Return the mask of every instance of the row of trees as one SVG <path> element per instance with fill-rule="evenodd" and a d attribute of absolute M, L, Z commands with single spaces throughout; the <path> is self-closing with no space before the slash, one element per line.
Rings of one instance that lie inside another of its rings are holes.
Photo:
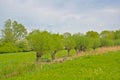
<path fill-rule="evenodd" d="M 18 23 L 17 21 L 13 21 L 13 23 L 9 18 L 5 23 L 5 24 L 2 30 L 1 29 L 2 35 L 0 41 L 0 53 L 12 52 L 29 51 L 36 51 L 37 61 L 38 61 L 41 56 L 45 54 L 51 54 L 52 61 L 53 60 L 55 59 L 55 55 L 57 52 L 57 51 L 65 49 L 68 51 L 68 57 L 70 54 L 70 50 L 75 48 L 76 54 L 78 54 L 82 51 L 91 50 L 89 49 L 94 49 L 94 50 L 99 47 L 107 46 L 111 46 L 120 45 L 120 30 L 112 31 L 105 30 L 103 31 L 99 34 L 98 32 L 94 31 L 88 31 L 85 35 L 80 33 L 72 34 L 68 32 L 61 34 L 57 34 L 51 33 L 47 31 L 34 30 L 28 34 L 27 31 L 23 25 Z"/>

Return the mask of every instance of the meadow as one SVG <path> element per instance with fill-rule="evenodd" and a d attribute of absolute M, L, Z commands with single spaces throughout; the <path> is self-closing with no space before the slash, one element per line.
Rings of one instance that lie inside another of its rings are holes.
<path fill-rule="evenodd" d="M 67 60 L 63 62 L 56 62 L 52 63 L 50 62 L 38 64 L 36 63 L 36 59 L 35 52 L 26 52 L 14 53 L 4 54 L 0 54 L 0 79 L 3 80 L 120 80 L 120 51 L 116 51 L 112 52 L 106 52 L 106 54 L 96 55 L 90 55 L 78 57 L 71 60 Z M 56 54 L 57 58 L 63 57 L 63 53 L 65 57 L 66 55 L 67 57 L 66 51 L 61 51 L 57 55 Z M 47 56 L 47 59 L 50 59 L 49 55 L 42 56 L 44 60 Z M 75 51 L 73 50 L 71 53 L 72 53 Z M 73 53 L 72 55 L 74 55 Z"/>

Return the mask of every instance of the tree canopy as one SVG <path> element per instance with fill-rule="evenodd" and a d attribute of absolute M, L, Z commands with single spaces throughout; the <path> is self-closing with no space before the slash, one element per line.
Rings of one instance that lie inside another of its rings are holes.
<path fill-rule="evenodd" d="M 17 21 L 13 21 L 13 23 L 9 18 L 5 23 L 5 25 L 3 29 L 2 30 L 2 37 L 3 35 L 2 39 L 3 38 L 5 42 L 13 42 L 13 43 L 18 40 L 23 39 L 24 39 L 27 34 L 27 31 L 23 25 L 18 23 Z"/>

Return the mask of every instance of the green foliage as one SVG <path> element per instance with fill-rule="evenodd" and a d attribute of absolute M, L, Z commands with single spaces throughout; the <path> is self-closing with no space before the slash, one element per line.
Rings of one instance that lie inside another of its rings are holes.
<path fill-rule="evenodd" d="M 17 21 L 12 22 L 9 18 L 5 23 L 5 25 L 3 29 L 2 28 L 2 33 L 3 37 L 1 38 L 3 38 L 5 42 L 9 42 L 13 43 L 18 40 L 22 39 L 27 35 L 27 31 L 23 25 L 16 22 Z"/>
<path fill-rule="evenodd" d="M 101 46 L 101 42 L 100 38 L 90 38 L 89 41 L 90 39 L 91 46 L 94 50 L 95 49 Z"/>
<path fill-rule="evenodd" d="M 85 51 L 91 47 L 91 43 L 88 37 L 82 36 L 81 35 L 79 42 L 80 40 L 79 49 L 81 51 Z"/>
<path fill-rule="evenodd" d="M 98 32 L 94 31 L 88 31 L 86 34 L 86 38 L 87 36 L 90 42 L 90 47 L 94 49 L 98 48 L 99 46 L 100 48 L 101 43 Z"/>
<path fill-rule="evenodd" d="M 21 39 L 25 38 L 26 34 L 27 36 L 27 31 L 24 26 L 25 25 L 20 24 L 16 21 L 15 20 L 12 24 L 11 29 L 12 27 L 12 33 L 16 41 L 17 40 L 21 40 Z"/>
<path fill-rule="evenodd" d="M 40 53 L 42 56 L 43 54 L 52 52 L 51 49 L 52 49 L 51 45 L 52 45 L 51 41 L 51 37 L 52 37 L 50 33 L 46 31 L 42 31 L 42 32 L 38 30 L 35 30 L 31 32 L 28 37 L 29 43 L 30 44 L 32 45 L 32 49 L 37 52 L 41 52 Z"/>
<path fill-rule="evenodd" d="M 12 22 L 9 18 L 5 23 L 5 24 L 2 30 L 1 29 L 2 33 L 2 35 L 1 39 L 2 37 L 1 41 L 2 39 L 1 43 L 4 44 L 0 46 L 0 53 L 5 53 L 3 52 L 7 53 L 5 52 L 11 52 L 24 51 L 25 49 L 24 50 L 22 49 L 23 50 L 19 49 L 20 46 L 26 45 L 23 43 L 24 44 L 19 44 L 19 47 L 18 44 L 14 44 L 17 42 L 24 39 L 27 34 L 27 30 L 25 28 L 22 24 L 17 23 L 17 21 Z M 25 46 L 23 47 L 26 48 Z"/>
<path fill-rule="evenodd" d="M 80 51 L 84 51 L 88 50 L 92 48 L 95 49 L 99 47 L 100 47 L 101 43 L 100 38 L 96 38 L 99 36 L 93 36 L 88 34 L 91 33 L 89 34 L 94 33 L 90 31 L 90 32 L 87 32 L 89 33 L 85 36 L 81 34 L 75 34 L 73 35 L 73 39 L 74 39 L 76 44 L 75 49 L 77 49 Z M 96 33 L 96 32 L 95 31 L 95 33 Z M 98 35 L 98 34 L 97 33 L 97 35 Z M 91 37 L 90 38 L 90 36 L 91 36 Z M 76 51 L 77 51 L 78 50 L 76 50 Z"/>
<path fill-rule="evenodd" d="M 63 44 L 63 36 L 62 36 L 58 34 L 51 34 L 51 37 L 49 38 L 50 42 L 50 47 L 51 51 L 50 55 L 51 53 L 52 60 L 56 59 L 55 58 L 55 55 L 58 51 L 63 49 L 64 45 Z"/>
<path fill-rule="evenodd" d="M 19 48 L 19 52 L 20 51 L 26 52 L 24 51 L 30 51 L 31 49 L 30 45 L 29 44 L 27 39 L 23 39 L 25 40 L 20 40 L 15 42 L 15 45 Z"/>
<path fill-rule="evenodd" d="M 105 47 L 112 46 L 114 45 L 114 41 L 109 39 L 101 39 L 101 44 L 102 48 L 104 45 Z"/>
<path fill-rule="evenodd" d="M 11 30 L 12 23 L 10 19 L 9 19 L 5 22 L 4 29 L 2 31 L 2 37 L 5 42 L 9 42 L 13 43 L 14 41 L 14 37 L 12 33 L 12 28 Z"/>
<path fill-rule="evenodd" d="M 73 36 L 69 36 L 69 37 L 64 38 L 64 43 L 63 41 L 64 45 L 64 48 L 68 50 L 68 57 L 70 54 L 70 50 L 75 48 L 75 42 L 73 38 L 71 37 Z"/>
<path fill-rule="evenodd" d="M 93 41 L 93 38 L 87 37 L 81 34 L 75 34 L 74 33 L 73 38 L 76 44 L 75 47 L 77 54 L 79 49 L 79 51 L 85 51 L 93 47 L 94 46 L 95 47 L 97 43 L 98 42 Z"/>
<path fill-rule="evenodd" d="M 51 34 L 51 46 L 54 52 L 55 49 L 57 51 L 63 49 L 64 45 L 63 44 L 63 36 L 62 36 L 58 34 Z"/>
<path fill-rule="evenodd" d="M 73 35 L 73 39 L 74 39 L 76 46 L 75 44 L 75 48 L 79 49 L 80 47 L 80 42 L 81 44 L 80 39 L 83 35 L 79 33 L 77 33 Z"/>
<path fill-rule="evenodd" d="M 115 33 L 115 39 L 120 39 L 120 30 L 116 30 Z"/>
<path fill-rule="evenodd" d="M 94 31 L 88 31 L 86 34 L 87 37 L 95 38 L 99 38 L 99 36 L 98 32 Z"/>
<path fill-rule="evenodd" d="M 115 41 L 114 39 L 114 45 L 115 45 L 119 46 L 120 44 L 120 39 L 116 39 Z"/>
<path fill-rule="evenodd" d="M 14 45 L 15 44 L 10 43 L 2 43 L 0 46 L 0 53 L 5 53 L 16 52 L 20 50 Z"/>
<path fill-rule="evenodd" d="M 114 31 L 110 31 L 104 30 L 106 31 L 102 31 L 100 35 L 101 35 L 101 46 L 114 46 L 115 33 Z"/>
<path fill-rule="evenodd" d="M 73 38 L 70 36 L 71 37 L 64 38 L 64 47 L 68 49 L 73 49 L 75 47 L 75 43 Z"/>
<path fill-rule="evenodd" d="M 84 36 L 82 34 L 78 33 L 77 33 L 72 36 L 75 42 L 75 46 L 76 54 L 78 54 L 80 49 L 81 42 L 80 39 L 81 41 L 81 36 Z"/>
<path fill-rule="evenodd" d="M 105 30 L 100 33 L 101 38 L 110 39 L 112 40 L 115 39 L 115 33 L 116 32 L 112 31 Z"/>

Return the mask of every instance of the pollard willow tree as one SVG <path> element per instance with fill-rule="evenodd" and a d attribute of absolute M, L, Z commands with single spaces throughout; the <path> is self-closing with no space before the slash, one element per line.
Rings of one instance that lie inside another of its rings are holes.
<path fill-rule="evenodd" d="M 88 38 L 84 36 L 80 36 L 79 41 L 79 52 L 84 51 L 85 51 L 90 48 L 90 42 L 89 38 Z"/>
<path fill-rule="evenodd" d="M 72 34 L 74 35 L 72 36 L 75 42 L 75 47 L 74 48 L 76 52 L 77 55 L 80 51 L 78 50 L 80 50 L 80 46 L 81 42 L 80 41 L 82 35 L 83 37 L 83 34 L 79 33 L 74 33 L 76 34 Z"/>
<path fill-rule="evenodd" d="M 43 31 L 35 30 L 31 32 L 28 37 L 29 43 L 31 44 L 32 50 L 36 51 L 36 59 L 37 57 L 36 61 L 38 62 L 39 60 L 42 56 L 43 55 L 47 53 L 51 53 L 51 39 L 50 41 L 51 37 L 51 34 L 49 32 L 45 31 Z"/>
<path fill-rule="evenodd" d="M 58 51 L 63 49 L 63 36 L 58 34 L 51 34 L 52 38 L 51 36 L 51 47 L 52 51 L 51 55 L 52 61 L 55 59 L 55 55 Z"/>
<path fill-rule="evenodd" d="M 81 51 L 85 51 L 91 47 L 91 43 L 89 38 L 84 35 L 80 33 L 75 33 L 77 34 L 73 34 L 73 36 L 72 36 L 75 42 L 75 47 L 74 47 L 76 51 L 76 54 L 80 53 Z"/>
<path fill-rule="evenodd" d="M 113 46 L 114 44 L 115 35 L 114 31 L 111 31 L 105 30 L 100 33 L 101 41 L 101 46 Z"/>
<path fill-rule="evenodd" d="M 90 47 L 95 50 L 97 48 L 101 46 L 101 41 L 100 40 L 99 33 L 95 31 L 88 31 L 86 34 L 86 38 L 87 36 L 90 42 Z"/>
<path fill-rule="evenodd" d="M 70 51 L 72 48 L 73 50 L 75 46 L 75 42 L 70 33 L 67 32 L 63 34 L 64 40 L 63 41 L 65 49 L 68 51 L 68 57 L 70 55 Z"/>

